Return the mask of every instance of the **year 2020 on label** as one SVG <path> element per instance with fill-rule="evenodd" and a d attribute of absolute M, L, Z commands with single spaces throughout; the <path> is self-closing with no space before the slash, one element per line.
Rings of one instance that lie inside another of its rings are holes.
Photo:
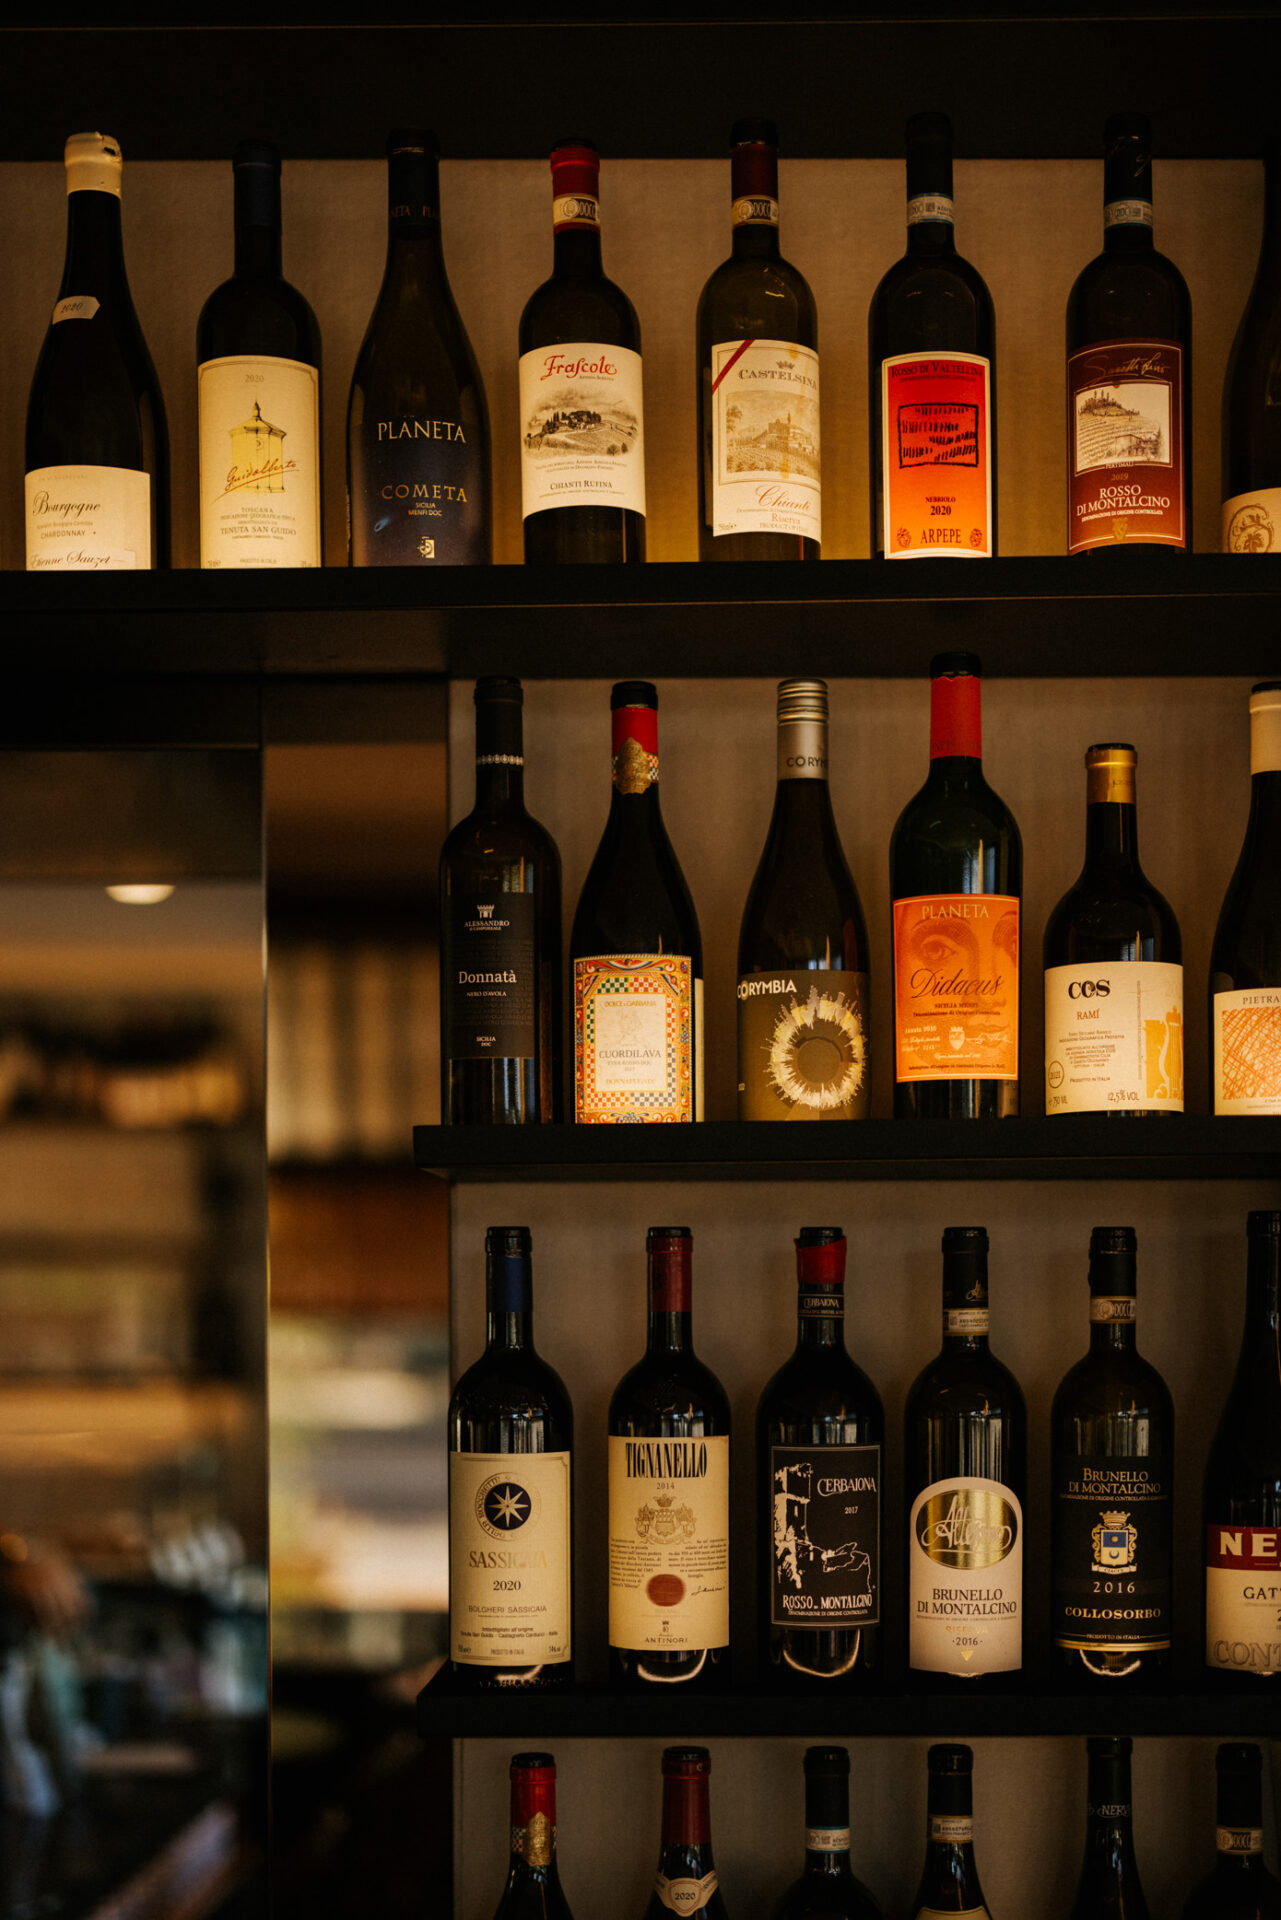
<path fill-rule="evenodd" d="M 641 355 L 631 349 L 586 341 L 536 348 L 520 356 L 522 515 L 568 506 L 595 505 L 646 513 Z"/>
<path fill-rule="evenodd" d="M 991 368 L 987 357 L 959 352 L 946 354 L 914 353 L 887 357 L 881 364 L 882 435 L 881 468 L 882 550 L 887 558 L 912 558 L 942 554 L 980 558 L 992 554 L 991 407 Z"/>
<path fill-rule="evenodd" d="M 1112 1111 L 1122 1108 L 1183 1111 L 1183 967 L 1165 962 L 1122 962 L 1050 967 L 1045 974 L 1046 1114 Z"/>
<path fill-rule="evenodd" d="M 662 1438 L 610 1436 L 608 1446 L 609 1512 L 609 1641 L 613 1647 L 658 1652 L 680 1652 L 726 1646 L 729 1638 L 729 1436 Z"/>
<path fill-rule="evenodd" d="M 819 357 L 812 349 L 785 341 L 759 338 L 714 344 L 711 351 L 709 410 L 711 444 L 705 450 L 710 466 L 706 491 L 713 535 L 762 532 L 795 535 L 821 543 L 821 493 Z"/>
<path fill-rule="evenodd" d="M 205 568 L 313 568 L 322 565 L 319 452 L 319 373 L 312 365 L 274 356 L 232 355 L 203 362 L 198 369 L 201 564 Z"/>
<path fill-rule="evenodd" d="M 1011 1489 L 997 1482 L 981 1478 L 938 1482 L 926 1487 L 913 1502 L 909 1527 L 910 1665 L 914 1670 L 970 1675 L 1016 1670 L 1022 1661 L 1023 1526 L 1021 1506 Z"/>
<path fill-rule="evenodd" d="M 450 1631 L 452 1660 L 484 1667 L 561 1663 L 571 1658 L 570 1453 L 485 1454 L 454 1451 L 450 1455 Z"/>

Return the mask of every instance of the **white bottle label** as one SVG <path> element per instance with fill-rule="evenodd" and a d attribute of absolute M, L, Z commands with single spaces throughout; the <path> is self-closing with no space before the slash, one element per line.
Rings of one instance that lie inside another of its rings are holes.
<path fill-rule="evenodd" d="M 1220 1115 L 1281 1115 L 1281 986 L 1215 993 L 1213 997 L 1214 1111 Z"/>
<path fill-rule="evenodd" d="M 1208 1525 L 1206 1531 L 1206 1664 L 1214 1670 L 1265 1676 L 1281 1675 L 1281 1527 Z"/>
<path fill-rule="evenodd" d="M 450 1652 L 453 1660 L 483 1667 L 539 1665 L 566 1662 L 571 1656 L 570 1453 L 490 1453 L 450 1452 Z"/>
<path fill-rule="evenodd" d="M 202 568 L 316 567 L 321 566 L 321 486 L 319 444 L 319 374 L 313 366 L 283 358 L 243 355 L 208 360 L 198 367 L 199 476 Z"/>
<path fill-rule="evenodd" d="M 609 1645 L 641 1652 L 682 1652 L 725 1647 L 729 1640 L 729 1436 L 660 1439 L 610 1436 L 608 1446 L 609 1563 Z"/>
<path fill-rule="evenodd" d="M 1281 488 L 1263 488 L 1250 493 L 1231 497 L 1222 503 L 1222 551 L 1226 553 L 1263 553 L 1281 550 Z"/>
<path fill-rule="evenodd" d="M 913 1502 L 909 1529 L 910 1665 L 913 1670 L 968 1676 L 1019 1670 L 1022 1660 L 1023 1523 L 1020 1503 L 1008 1487 L 980 1477 L 936 1482 L 925 1488 Z"/>
<path fill-rule="evenodd" d="M 53 308 L 51 323 L 55 325 L 72 319 L 90 320 L 100 311 L 100 303 L 96 297 L 91 295 L 65 297 L 58 301 Z"/>
<path fill-rule="evenodd" d="M 1045 1057 L 1047 1114 L 1116 1111 L 1120 1109 L 1183 1111 L 1183 967 L 1165 962 L 1123 961 L 1052 967 L 1045 972 Z"/>
<path fill-rule="evenodd" d="M 519 385 L 523 516 L 556 507 L 598 505 L 645 514 L 645 485 L 641 355 L 627 348 L 575 342 L 534 349 L 519 358 Z"/>
<path fill-rule="evenodd" d="M 821 542 L 819 357 L 812 349 L 779 340 L 752 339 L 712 345 L 710 374 L 711 466 L 710 506 L 713 535 L 761 532 L 795 535 Z"/>
<path fill-rule="evenodd" d="M 150 570 L 151 479 L 144 471 L 77 464 L 32 470 L 25 475 L 26 561 L 28 571 Z"/>

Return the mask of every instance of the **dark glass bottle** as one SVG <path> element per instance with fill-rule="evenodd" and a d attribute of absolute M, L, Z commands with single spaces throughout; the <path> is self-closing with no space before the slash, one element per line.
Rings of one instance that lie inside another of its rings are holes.
<path fill-rule="evenodd" d="M 1262 1684 L 1281 1695 L 1281 1624 L 1276 1597 L 1281 1588 L 1281 1211 L 1255 1211 L 1247 1216 L 1247 1275 L 1245 1324 L 1239 1360 L 1206 1464 L 1203 1507 L 1206 1539 L 1206 1663 L 1218 1686 L 1256 1693 Z"/>
<path fill-rule="evenodd" d="M 868 944 L 861 903 L 836 830 L 828 782 L 826 682 L 793 680 L 778 685 L 777 791 L 768 835 L 745 906 L 738 943 L 738 1110 L 740 1119 L 824 1120 L 865 1117 L 870 1098 Z"/>
<path fill-rule="evenodd" d="M 489 562 L 491 555 L 491 467 L 489 418 L 479 369 L 449 285 L 442 251 L 437 147 L 433 132 L 397 129 L 388 138 L 389 236 L 385 274 L 354 368 L 347 415 L 347 472 L 350 562 L 354 565 L 446 565 Z"/>
<path fill-rule="evenodd" d="M 969 653 L 945 653 L 931 661 L 930 771 L 927 780 L 898 817 L 889 846 L 896 1058 L 894 1108 L 896 1117 L 961 1119 L 1010 1117 L 1019 1107 L 1019 957 L 1023 844 L 1013 815 L 983 777 L 979 660 Z"/>
<path fill-rule="evenodd" d="M 920 1887 L 909 1913 L 916 1919 L 954 1913 L 976 1920 L 987 1920 L 988 1914 L 974 1859 L 972 1804 L 972 1749 L 963 1745 L 935 1745 L 928 1750 L 928 1838 Z"/>
<path fill-rule="evenodd" d="M 704 1920 L 725 1920 L 725 1909 L 713 1860 L 710 1835 L 709 1781 L 711 1761 L 708 1749 L 698 1747 L 670 1747 L 662 1752 L 663 1799 L 660 1857 L 653 1890 L 645 1909 L 644 1920 L 669 1920 L 670 1913 L 704 1916 Z"/>
<path fill-rule="evenodd" d="M 551 153 L 554 235 L 553 273 L 526 302 L 519 326 L 520 423 L 524 554 L 526 562 L 556 563 L 645 561 L 645 480 L 640 326 L 631 301 L 602 271 L 598 192 L 599 156 L 590 142 L 575 139 L 560 142 Z"/>
<path fill-rule="evenodd" d="M 1093 1688 L 1122 1686 L 1131 1691 L 1167 1681 L 1172 1637 L 1172 1526 L 1174 1466 L 1174 1417 L 1171 1396 L 1159 1373 L 1137 1353 L 1135 1339 L 1136 1237 L 1133 1228 L 1093 1228 L 1090 1243 L 1090 1349 L 1066 1374 L 1055 1393 L 1051 1415 L 1052 1631 L 1055 1664 L 1064 1681 Z"/>
<path fill-rule="evenodd" d="M 1261 553 L 1281 550 L 1281 137 L 1269 143 L 1265 156 L 1264 230 L 1255 278 L 1230 351 L 1224 382 L 1222 406 L 1222 551 L 1234 553 Z"/>
<path fill-rule="evenodd" d="M 522 687 L 516 679 L 490 678 L 476 682 L 476 797 L 474 809 L 447 835 L 440 857 L 442 1119 L 447 1123 L 527 1123 L 559 1120 L 561 1089 L 561 871 L 558 851 L 548 832 L 525 810 L 523 794 Z"/>
<path fill-rule="evenodd" d="M 703 560 L 817 560 L 821 543 L 821 484 L 819 367 L 816 305 L 806 279 L 779 253 L 777 131 L 771 120 L 738 120 L 731 132 L 733 252 L 711 275 L 700 296 L 697 314 L 697 399 L 699 430 L 699 557 Z"/>
<path fill-rule="evenodd" d="M 484 1354 L 458 1378 L 449 1406 L 450 1530 L 450 1647 L 452 1672 L 459 1681 L 479 1689 L 561 1687 L 572 1682 L 572 1408 L 562 1380 L 534 1350 L 532 1320 L 531 1235 L 526 1227 L 490 1227 L 485 1239 L 487 1340 Z"/>
<path fill-rule="evenodd" d="M 1088 1789 L 1086 1834 L 1083 1866 L 1068 1920 L 1149 1920 L 1149 1910 L 1141 1888 L 1133 1843 L 1131 1793 L 1131 1740 L 1127 1737 L 1089 1737 L 1088 1742 Z"/>
<path fill-rule="evenodd" d="M 1257 684 L 1250 697 L 1251 759 L 1251 802 L 1244 841 L 1219 914 L 1210 960 L 1211 1081 L 1215 1114 L 1281 1114 L 1281 852 L 1281 680 Z"/>
<path fill-rule="evenodd" d="M 881 1598 L 881 1514 L 884 1420 L 882 1404 L 873 1383 L 848 1355 L 844 1335 L 844 1285 L 847 1243 L 840 1228 L 805 1227 L 797 1238 L 798 1332 L 795 1351 L 763 1388 L 756 1416 L 761 1673 L 788 1691 L 816 1688 L 829 1692 L 862 1688 L 879 1678 L 882 1661 Z"/>
<path fill-rule="evenodd" d="M 1216 1866 L 1190 1896 L 1183 1909 L 1182 1920 L 1281 1920 L 1281 1882 L 1266 1869 L 1263 1848 L 1261 1757 L 1258 1746 L 1242 1743 L 1221 1744 L 1216 1752 L 1217 1794 Z"/>
<path fill-rule="evenodd" d="M 955 248 L 951 124 L 942 113 L 912 115 L 907 124 L 907 251 L 882 277 L 870 304 L 868 329 L 871 550 L 875 556 L 894 558 L 995 556 L 997 549 L 997 473 L 995 322 L 992 299 L 981 275 Z"/>
<path fill-rule="evenodd" d="M 205 568 L 312 567 L 322 566 L 321 339 L 313 309 L 282 274 L 280 153 L 272 144 L 251 141 L 238 144 L 233 158 L 235 251 L 233 276 L 210 293 L 197 322 L 197 358 L 201 566 Z"/>
<path fill-rule="evenodd" d="M 647 1231 L 648 1334 L 645 1356 L 622 1376 L 611 1398 L 608 1423 L 610 1672 L 614 1683 L 636 1688 L 673 1685 L 704 1691 L 729 1684 L 729 1401 L 718 1379 L 694 1354 L 691 1327 L 692 1236 L 688 1228 L 654 1227 Z"/>
<path fill-rule="evenodd" d="M 551 1753 L 518 1753 L 511 1760 L 510 1866 L 507 1880 L 493 1920 L 573 1920 L 560 1883 L 557 1864 L 556 1767 Z"/>
<path fill-rule="evenodd" d="M 1047 1114 L 1098 1113 L 1121 1115 L 1182 1112 L 1184 1097 L 1183 975 L 1179 926 L 1168 903 L 1143 874 L 1137 853 L 1136 750 L 1128 744 L 1094 745 L 1087 750 L 1086 856 L 1080 876 L 1049 915 L 1044 938 L 1045 1094 Z"/>
<path fill-rule="evenodd" d="M 612 799 L 607 823 L 579 896 L 572 927 L 570 953 L 575 1059 L 574 1119 L 579 1122 L 689 1122 L 703 1118 L 702 946 L 696 913 L 661 815 L 658 786 L 657 691 L 648 681 L 624 681 L 612 688 Z"/>
<path fill-rule="evenodd" d="M 846 1747 L 810 1747 L 804 1757 L 806 1834 L 804 1871 L 774 1908 L 773 1920 L 881 1920 L 881 1910 L 866 1886 L 853 1875 L 850 1862 L 849 1794 L 850 1759 Z"/>
<path fill-rule="evenodd" d="M 93 571 L 166 569 L 170 562 L 169 448 L 164 404 L 155 371 L 132 301 L 124 263 L 121 216 L 122 155 L 117 141 L 100 133 L 79 133 L 66 139 L 67 247 L 58 295 L 32 378 L 25 428 L 25 500 L 26 566 L 29 571 Z"/>
<path fill-rule="evenodd" d="M 943 1343 L 940 1353 L 914 1380 L 905 1407 L 905 1436 L 910 1684 L 934 1691 L 1004 1690 L 1018 1681 L 1023 1658 L 1024 1522 L 1027 1434 L 1024 1397 L 1015 1377 L 989 1350 L 988 1235 L 982 1227 L 950 1227 L 943 1234 Z"/>
<path fill-rule="evenodd" d="M 1192 549 L 1192 320 L 1189 293 L 1179 270 L 1153 246 L 1150 125 L 1144 115 L 1124 112 L 1108 118 L 1105 129 L 1103 250 L 1079 273 L 1068 298 L 1066 318 L 1068 426 L 1067 473 L 1068 552 L 1077 553 L 1140 544 Z"/>

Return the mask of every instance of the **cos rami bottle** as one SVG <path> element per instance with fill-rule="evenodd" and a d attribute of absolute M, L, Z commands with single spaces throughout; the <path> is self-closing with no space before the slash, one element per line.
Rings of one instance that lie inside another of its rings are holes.
<path fill-rule="evenodd" d="M 1087 1742 L 1088 1758 L 1087 1820 L 1084 1859 L 1069 1920 L 1149 1920 L 1149 1910 L 1141 1888 L 1134 1848 L 1131 1795 L 1131 1740 L 1127 1737 L 1090 1737 Z"/>
<path fill-rule="evenodd" d="M 1257 1746 L 1245 1743 L 1220 1744 L 1216 1757 L 1217 1787 L 1216 1861 L 1213 1870 L 1189 1898 L 1183 1909 L 1182 1920 L 1281 1920 L 1281 1884 L 1265 1866 L 1262 1809 L 1261 1753 Z"/>
<path fill-rule="evenodd" d="M 560 1884 L 557 1863 L 556 1766 L 550 1753 L 525 1753 L 514 1755 L 510 1765 L 511 1801 L 509 1874 L 493 1920 L 573 1920 Z"/>
<path fill-rule="evenodd" d="M 973 1752 L 967 1745 L 936 1745 L 928 1750 L 928 1816 L 926 1853 L 920 1885 L 910 1912 L 914 1920 L 945 1920 L 945 1916 L 967 1916 L 969 1920 L 990 1920 L 974 1858 L 972 1791 Z"/>
<path fill-rule="evenodd" d="M 1265 157 L 1265 203 L 1263 240 L 1254 282 L 1230 352 L 1224 383 L 1222 410 L 1222 551 L 1234 553 L 1264 553 L 1281 549 L 1281 141 L 1270 142 Z"/>
<path fill-rule="evenodd" d="M 1210 961 L 1210 1002 L 1214 1112 L 1227 1115 L 1281 1114 L 1281 842 L 1281 680 L 1256 685 L 1250 696 L 1251 760 L 1251 803 L 1244 842 L 1219 915 Z"/>
<path fill-rule="evenodd" d="M 664 1749 L 662 1757 L 663 1800 L 660 1857 L 653 1890 L 645 1910 L 645 1920 L 665 1920 L 671 1914 L 704 1915 L 706 1920 L 726 1920 L 711 1848 L 709 1788 L 711 1761 L 708 1749 L 698 1747 Z"/>
<path fill-rule="evenodd" d="M 881 1910 L 867 1887 L 852 1874 L 850 1860 L 849 1788 L 850 1758 L 845 1747 L 810 1747 L 804 1755 L 805 1800 L 805 1861 L 802 1876 L 792 1885 L 773 1911 L 773 1920 L 881 1920 Z"/>

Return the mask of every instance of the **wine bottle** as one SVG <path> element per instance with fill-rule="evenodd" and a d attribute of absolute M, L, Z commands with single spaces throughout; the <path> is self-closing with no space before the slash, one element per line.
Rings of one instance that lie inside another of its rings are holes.
<path fill-rule="evenodd" d="M 201 567 L 206 568 L 317 567 L 323 564 L 320 435 L 321 340 L 316 318 L 304 297 L 283 277 L 281 242 L 281 161 L 278 149 L 266 142 L 240 142 L 233 156 L 235 250 L 233 275 L 209 294 L 197 323 L 197 367 Z"/>
<path fill-rule="evenodd" d="M 806 279 L 779 253 L 778 131 L 769 119 L 738 120 L 731 131 L 732 253 L 711 275 L 700 296 L 697 314 L 699 465 L 699 557 L 703 560 L 817 560 L 821 543 L 820 396 L 816 306 Z"/>
<path fill-rule="evenodd" d="M 485 1352 L 457 1381 L 449 1406 L 450 1560 L 450 1655 L 454 1677 L 476 1688 L 559 1687 L 572 1682 L 572 1408 L 562 1380 L 534 1349 L 532 1323 L 531 1237 L 526 1227 L 490 1227 L 485 1239 L 487 1340 Z"/>
<path fill-rule="evenodd" d="M 1269 1680 L 1281 1691 L 1281 1414 L 1281 1211 L 1254 1211 L 1247 1216 L 1247 1281 L 1245 1326 L 1239 1361 L 1208 1457 L 1204 1483 L 1206 1642 L 1206 1663 L 1220 1685 L 1253 1691 Z"/>
<path fill-rule="evenodd" d="M 1148 118 L 1135 112 L 1112 115 L 1105 126 L 1103 251 L 1085 266 L 1070 291 L 1066 316 L 1068 427 L 1067 472 L 1068 551 L 1072 554 L 1141 543 L 1192 549 L 1192 333 L 1190 296 L 1180 272 L 1153 244 L 1151 140 Z"/>
<path fill-rule="evenodd" d="M 848 1750 L 843 1747 L 810 1747 L 804 1757 L 806 1835 L 804 1871 L 774 1908 L 773 1920 L 881 1920 L 881 1910 L 867 1887 L 853 1875 L 850 1862 L 849 1790 L 850 1763 Z"/>
<path fill-rule="evenodd" d="M 1123 1115 L 1182 1112 L 1184 1100 L 1183 978 L 1180 931 L 1172 910 L 1141 870 L 1137 849 L 1136 750 L 1127 743 L 1093 745 L 1087 751 L 1086 861 L 1078 879 L 1052 910 L 1044 935 L 1045 1099 L 1047 1114 L 1100 1113 Z"/>
<path fill-rule="evenodd" d="M 705 1916 L 705 1920 L 725 1920 L 725 1909 L 713 1860 L 710 1836 L 709 1783 L 711 1760 L 706 1747 L 673 1747 L 664 1749 L 662 1757 L 663 1798 L 660 1858 L 653 1890 L 645 1909 L 645 1920 L 665 1920 L 670 1913 Z"/>
<path fill-rule="evenodd" d="M 880 1676 L 882 1647 L 880 1542 L 884 1423 L 882 1403 L 869 1377 L 850 1359 L 844 1340 L 844 1284 L 847 1242 L 840 1228 L 805 1227 L 796 1241 L 799 1334 L 793 1355 L 767 1382 L 757 1406 L 758 1533 L 762 1672 L 788 1689 L 819 1687 L 830 1691 L 863 1686 Z"/>
<path fill-rule="evenodd" d="M 914 1920 L 944 1920 L 944 1916 L 961 1915 L 970 1920 L 990 1920 L 974 1860 L 972 1802 L 973 1751 L 966 1745 L 934 1745 L 928 1752 L 928 1838 L 921 1882 L 910 1912 Z"/>
<path fill-rule="evenodd" d="M 905 1412 L 905 1462 L 908 1527 L 909 1679 L 938 1691 L 1007 1685 L 1022 1665 L 1026 1411 L 1018 1381 L 989 1350 L 988 1235 L 982 1227 L 950 1227 L 943 1234 L 943 1343 L 939 1355 L 918 1375 L 909 1392 Z"/>
<path fill-rule="evenodd" d="M 1131 1793 L 1131 1740 L 1127 1737 L 1089 1737 L 1087 1819 L 1084 1859 L 1069 1920 L 1149 1920 L 1149 1910 L 1141 1889 L 1133 1841 Z"/>
<path fill-rule="evenodd" d="M 870 304 L 868 329 L 871 550 L 878 558 L 987 557 L 997 553 L 995 321 L 992 299 L 981 275 L 955 248 L 951 124 L 942 113 L 912 115 L 907 124 L 907 251 L 882 277 Z"/>
<path fill-rule="evenodd" d="M 1222 551 L 1234 553 L 1260 553 L 1281 550 L 1281 139 L 1270 141 L 1264 157 L 1265 189 L 1263 239 L 1253 284 L 1232 345 L 1225 374 L 1222 407 Z"/>
<path fill-rule="evenodd" d="M 626 294 L 602 273 L 599 213 L 599 156 L 589 141 L 565 139 L 551 152 L 554 240 L 553 275 L 530 296 L 519 322 L 519 387 L 524 555 L 526 562 L 642 562 L 645 558 L 645 486 L 641 338 L 636 312 Z"/>
<path fill-rule="evenodd" d="M 612 797 L 608 820 L 579 897 L 572 926 L 570 956 L 574 1003 L 575 1121 L 582 1123 L 689 1122 L 702 1119 L 704 1098 L 702 945 L 692 900 L 662 820 L 658 788 L 657 691 L 648 681 L 623 681 L 612 687 Z"/>
<path fill-rule="evenodd" d="M 969 653 L 944 653 L 932 660 L 930 767 L 928 779 L 898 817 L 890 844 L 895 1046 L 896 1050 L 895 1115 L 916 1118 L 1002 1118 L 1017 1114 L 1019 1093 L 1019 950 L 1022 867 L 1022 839 L 1010 811 L 983 778 L 979 660 Z"/>
<path fill-rule="evenodd" d="M 837 834 L 828 785 L 826 682 L 793 680 L 778 685 L 777 791 L 769 831 L 744 910 L 738 944 L 738 1118 L 820 1120 L 866 1117 L 870 1096 L 867 932 L 860 901 Z"/>
<path fill-rule="evenodd" d="M 25 428 L 25 504 L 26 566 L 29 571 L 145 570 L 168 567 L 170 558 L 169 448 L 164 405 L 155 370 L 131 299 L 124 262 L 121 219 L 122 155 L 115 139 L 95 132 L 70 135 L 65 144 L 68 218 L 66 256 L 58 294 L 33 375 Z"/>
<path fill-rule="evenodd" d="M 559 853 L 550 835 L 525 809 L 523 795 L 522 685 L 514 678 L 486 678 L 476 682 L 476 799 L 474 809 L 449 832 L 440 855 L 442 1116 L 446 1123 L 548 1123 L 560 1118 L 561 1036 L 561 875 Z"/>
<path fill-rule="evenodd" d="M 1281 873 L 1281 680 L 1257 684 L 1250 697 L 1251 761 L 1251 803 L 1244 844 L 1222 905 L 1211 951 L 1210 974 L 1213 1097 L 1215 1114 L 1281 1114 L 1281 904 L 1276 877 Z"/>
<path fill-rule="evenodd" d="M 728 1684 L 730 1404 L 718 1379 L 693 1352 L 691 1325 L 692 1236 L 688 1228 L 652 1227 L 647 1232 L 648 1337 L 645 1356 L 622 1376 L 611 1398 L 608 1423 L 608 1599 L 611 1678 L 626 1686 L 677 1684 L 701 1690 Z"/>
<path fill-rule="evenodd" d="M 350 561 L 354 565 L 433 565 L 489 562 L 491 555 L 491 463 L 488 413 L 479 369 L 447 280 L 441 237 L 437 148 L 434 133 L 397 129 L 388 138 L 389 242 L 383 281 L 354 368 L 347 415 L 347 471 Z"/>
<path fill-rule="evenodd" d="M 1172 1536 L 1174 1420 L 1171 1396 L 1158 1371 L 1138 1354 L 1135 1341 L 1136 1237 L 1133 1228 L 1095 1228 L 1090 1240 L 1090 1349 L 1063 1377 L 1054 1397 L 1051 1418 L 1053 1637 L 1056 1666 L 1064 1680 L 1089 1686 L 1103 1683 L 1135 1690 L 1168 1676 L 1172 1633 Z"/>
<path fill-rule="evenodd" d="M 1261 1757 L 1258 1746 L 1244 1743 L 1224 1743 L 1218 1747 L 1216 1757 L 1217 1787 L 1216 1863 L 1210 1874 L 1191 1894 L 1183 1909 L 1182 1920 L 1281 1920 L 1281 1882 L 1266 1869 L 1263 1848 Z"/>
<path fill-rule="evenodd" d="M 511 1763 L 510 1864 L 507 1880 L 493 1920 L 573 1920 L 559 1880 L 557 1860 L 556 1771 L 554 1758 L 550 1753 L 536 1752 L 513 1755 Z"/>

